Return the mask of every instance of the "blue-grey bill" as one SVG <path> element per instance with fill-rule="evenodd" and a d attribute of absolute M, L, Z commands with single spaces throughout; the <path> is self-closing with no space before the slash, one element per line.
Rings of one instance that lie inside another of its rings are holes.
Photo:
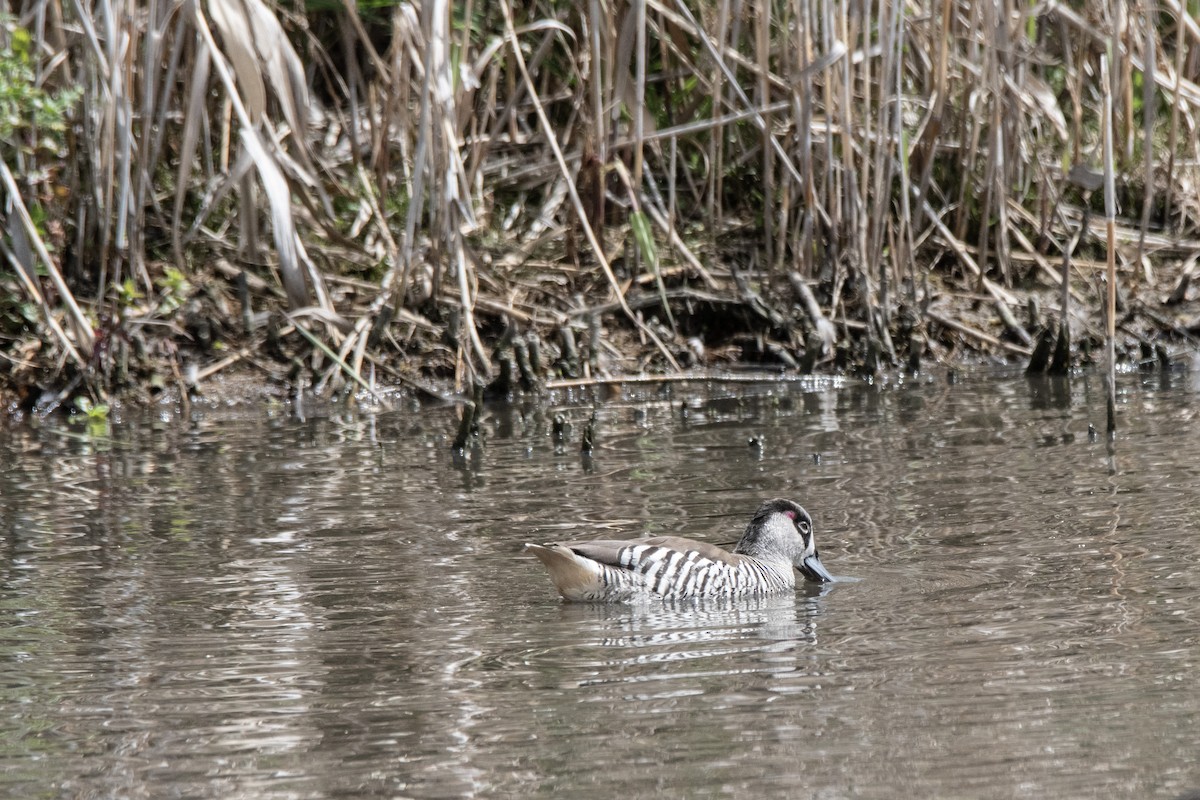
<path fill-rule="evenodd" d="M 801 573 L 808 581 L 820 583 L 831 582 L 834 580 L 833 576 L 824 568 L 817 554 L 813 554 L 804 558 L 799 568 Z"/>

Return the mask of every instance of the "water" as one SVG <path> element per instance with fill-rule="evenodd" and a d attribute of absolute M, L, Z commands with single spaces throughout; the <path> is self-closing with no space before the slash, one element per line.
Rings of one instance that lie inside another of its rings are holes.
<path fill-rule="evenodd" d="M 576 443 L 590 404 L 489 410 L 483 448 L 456 460 L 449 451 L 454 415 L 446 408 L 313 415 L 198 408 L 188 422 L 131 416 L 112 425 L 111 440 L 63 422 L 0 432 L 0 795 L 16 797 L 228 798 L 678 796 L 858 798 L 1176 797 L 1200 786 L 1200 623 L 1199 386 L 1190 374 L 1121 377 L 1121 434 L 1114 448 L 1088 437 L 1088 423 L 1104 428 L 1100 380 L 1076 377 L 1069 386 L 970 373 L 882 387 L 826 383 L 771 387 L 652 388 L 601 397 L 595 456 L 582 459 Z M 536 560 L 519 552 L 523 541 L 669 533 L 732 543 L 761 498 L 796 498 L 814 515 L 824 565 L 847 581 L 766 600 L 684 607 L 562 605 Z M 572 441 L 557 446 L 549 433 L 555 410 L 572 419 Z"/>

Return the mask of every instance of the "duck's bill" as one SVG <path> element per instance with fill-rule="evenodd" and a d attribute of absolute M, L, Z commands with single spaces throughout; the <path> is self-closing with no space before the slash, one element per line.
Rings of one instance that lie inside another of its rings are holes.
<path fill-rule="evenodd" d="M 804 558 L 798 569 L 806 580 L 818 583 L 831 582 L 835 579 L 823 566 L 817 554 L 813 554 Z"/>

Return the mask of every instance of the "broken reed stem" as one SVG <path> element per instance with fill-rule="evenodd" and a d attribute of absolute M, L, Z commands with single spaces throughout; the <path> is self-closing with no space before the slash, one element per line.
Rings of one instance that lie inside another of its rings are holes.
<path fill-rule="evenodd" d="M 1173 85 L 1170 89 L 1171 104 L 1166 152 L 1167 158 L 1165 174 L 1170 175 L 1174 174 L 1175 162 L 1179 139 L 1180 115 L 1184 102 L 1181 91 L 1184 73 L 1184 58 L 1189 49 L 1184 47 L 1184 18 L 1187 12 L 1178 1 L 1175 5 L 1176 17 L 1175 58 L 1173 66 L 1175 78 Z M 1173 181 L 1167 181 L 1164 194 L 1164 208 L 1170 210 L 1172 202 Z"/>
<path fill-rule="evenodd" d="M 1112 113 L 1112 88 L 1108 67 L 1108 55 L 1101 55 L 1101 81 L 1103 93 L 1103 146 L 1104 168 L 1104 195 L 1106 224 L 1107 268 L 1106 338 L 1107 395 L 1107 431 L 1111 438 L 1116 429 L 1115 352 L 1116 275 L 1115 191 Z"/>
<path fill-rule="evenodd" d="M 1154 194 L 1155 182 L 1149 176 L 1153 175 L 1154 154 L 1153 141 L 1153 133 L 1156 120 L 1155 115 L 1147 112 L 1143 114 L 1142 144 L 1144 149 L 1143 174 L 1148 177 L 1145 181 L 1142 213 L 1140 222 L 1135 264 L 1141 265 L 1144 252 Z M 1155 105 L 1155 76 L 1157 69 L 1157 34 L 1155 22 L 1157 11 L 1153 0 L 1146 0 L 1146 9 L 1142 18 L 1144 25 L 1143 33 L 1145 44 L 1143 95 L 1142 102 L 1144 109 L 1153 109 Z"/>
<path fill-rule="evenodd" d="M 594 409 L 584 429 L 581 439 L 581 453 L 586 456 L 590 456 L 594 449 L 595 430 L 597 421 L 597 415 Z"/>
<path fill-rule="evenodd" d="M 465 400 L 462 404 L 462 410 L 460 420 L 452 446 L 452 450 L 460 453 L 465 451 L 468 444 L 471 440 L 475 429 L 476 417 L 478 408 L 475 402 L 471 400 Z"/>

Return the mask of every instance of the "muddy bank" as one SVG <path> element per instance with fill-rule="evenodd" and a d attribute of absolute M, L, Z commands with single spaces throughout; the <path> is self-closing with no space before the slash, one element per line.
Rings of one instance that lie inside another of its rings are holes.
<path fill-rule="evenodd" d="M 1037 371 L 1062 371 L 1096 364 L 1103 358 L 1102 282 L 1076 279 L 1068 288 L 1067 341 L 1062 339 L 1062 274 L 1036 264 L 1011 287 L 967 277 L 953 282 L 930 272 L 891 290 L 888 303 L 865 304 L 866 290 L 853 282 L 806 281 L 795 273 L 774 275 L 679 268 L 652 276 L 622 276 L 626 309 L 582 268 L 548 262 L 519 270 L 495 269 L 472 303 L 474 337 L 463 322 L 461 300 L 450 292 L 408 297 L 411 305 L 379 313 L 357 354 L 336 349 L 368 310 L 373 286 L 350 279 L 333 282 L 333 306 L 347 310 L 345 317 L 311 308 L 288 313 L 282 291 L 264 274 L 223 262 L 179 283 L 152 303 L 132 303 L 118 310 L 88 309 L 101 321 L 86 368 L 79 368 L 48 336 L 10 335 L 0 352 L 8 367 L 0 372 L 0 386 L 8 416 L 81 413 L 109 404 L 181 406 L 194 399 L 223 404 L 285 401 L 299 394 L 332 400 L 354 395 L 454 402 L 474 395 L 477 383 L 485 401 L 633 377 L 719 375 L 724 377 L 819 374 L 869 377 L 970 363 L 1016 364 Z M 1116 350 L 1119 364 L 1167 369 L 1200 349 L 1200 293 L 1191 284 L 1191 261 L 1167 258 L 1137 275 L 1126 270 L 1119 294 Z M 1101 275 L 1095 263 L 1075 263 L 1076 274 Z M 471 366 L 483 362 L 463 355 L 481 347 L 489 371 Z"/>

